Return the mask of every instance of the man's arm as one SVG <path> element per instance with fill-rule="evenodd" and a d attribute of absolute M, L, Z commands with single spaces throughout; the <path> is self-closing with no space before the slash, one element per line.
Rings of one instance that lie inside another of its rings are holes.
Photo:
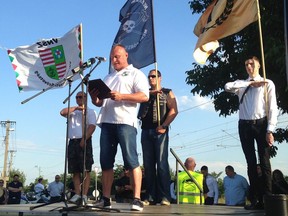
<path fill-rule="evenodd" d="M 177 116 L 178 112 L 177 104 L 175 96 L 172 91 L 170 91 L 167 97 L 167 105 L 169 109 L 169 111 L 164 122 L 163 121 L 162 125 L 161 125 L 156 128 L 157 133 L 162 134 L 164 134 L 165 133 L 167 128 L 172 122 L 175 118 Z"/>
<path fill-rule="evenodd" d="M 212 184 L 213 184 L 214 196 L 214 204 L 218 204 L 219 194 L 218 184 L 216 179 L 213 179 Z"/>
<path fill-rule="evenodd" d="M 89 125 L 88 126 L 86 132 L 86 140 L 90 138 L 95 130 L 96 129 L 96 125 L 91 124 Z M 83 149 L 84 146 L 84 135 L 81 140 L 80 145 Z"/>
<path fill-rule="evenodd" d="M 251 81 L 237 80 L 233 82 L 230 82 L 226 83 L 224 87 L 225 91 L 232 93 L 238 94 L 237 93 L 239 89 L 240 88 L 244 88 L 248 87 L 251 83 Z"/>
<path fill-rule="evenodd" d="M 169 111 L 165 120 L 162 125 L 167 126 L 169 126 L 175 118 L 176 117 L 178 113 L 178 109 L 175 95 L 174 94 L 172 91 L 170 91 L 167 98 L 167 105 L 169 109 Z"/>
<path fill-rule="evenodd" d="M 17 188 L 9 187 L 8 186 L 8 190 L 14 192 L 21 192 L 22 191 L 22 187 Z"/>
<path fill-rule="evenodd" d="M 275 130 L 277 123 L 278 114 L 278 110 L 277 103 L 275 86 L 273 82 L 271 81 L 266 85 L 267 89 L 267 105 L 266 109 L 268 117 L 268 123 L 267 127 L 266 140 L 270 147 L 271 146 L 272 146 L 274 142 L 274 138 L 273 133 Z"/>
<path fill-rule="evenodd" d="M 94 132 L 96 128 L 96 125 L 94 125 L 90 124 L 90 126 L 89 124 L 86 132 L 86 138 L 89 139 L 91 137 Z"/>
<path fill-rule="evenodd" d="M 70 107 L 69 112 L 70 113 L 75 111 L 76 110 L 83 110 L 83 107 L 81 106 L 73 106 L 75 107 Z M 68 108 L 65 108 L 60 111 L 60 115 L 64 117 L 67 117 L 68 113 Z"/>

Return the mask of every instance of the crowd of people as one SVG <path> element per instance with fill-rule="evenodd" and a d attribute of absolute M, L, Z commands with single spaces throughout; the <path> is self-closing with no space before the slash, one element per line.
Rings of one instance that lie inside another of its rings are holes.
<path fill-rule="evenodd" d="M 200 171 L 195 171 L 196 163 L 194 158 L 190 157 L 185 160 L 184 166 L 190 174 L 190 175 L 184 171 L 179 172 L 178 177 L 178 181 L 174 181 L 170 180 L 170 187 L 169 191 L 171 199 L 171 203 L 181 203 L 212 205 L 243 206 L 250 202 L 249 192 L 250 186 L 246 178 L 236 173 L 233 167 L 229 165 L 225 167 L 225 171 L 226 175 L 223 180 L 223 185 L 224 195 L 222 198 L 222 202 L 218 203 L 221 196 L 219 189 L 220 186 L 216 178 L 208 172 L 208 167 L 205 165 L 201 167 Z M 42 184 L 44 178 L 40 177 L 34 187 L 35 197 L 39 196 L 42 200 L 43 203 L 58 202 L 64 201 L 64 185 L 61 181 L 61 177 L 57 174 L 54 181 L 46 185 L 46 186 Z M 12 181 L 9 183 L 7 188 L 3 185 L 4 181 L 0 179 L 0 204 L 20 204 L 23 199 L 23 186 L 19 179 L 19 175 L 15 174 Z M 129 203 L 133 201 L 133 189 L 131 184 L 129 171 L 124 168 L 117 179 L 115 179 L 113 185 L 115 188 L 115 202 L 120 203 Z M 285 180 L 284 175 L 279 169 L 275 169 L 272 173 L 272 194 L 288 194 L 288 182 Z M 143 175 L 141 193 L 141 200 L 144 202 L 147 197 L 145 176 Z M 73 180 L 66 191 L 72 192 L 69 197 L 75 196 Z M 258 178 L 262 179 L 262 173 L 260 165 L 258 163 Z M 177 200 L 177 189 L 180 192 Z M 158 203 L 150 203 L 147 205 L 155 205 Z M 264 205 L 263 200 L 261 200 L 262 204 Z M 262 184 L 260 180 L 258 184 Z"/>
<path fill-rule="evenodd" d="M 159 205 L 168 206 L 173 202 L 212 205 L 218 205 L 219 191 L 216 178 L 209 174 L 207 165 L 202 166 L 200 172 L 195 171 L 196 163 L 194 158 L 190 157 L 185 160 L 184 171 L 177 173 L 177 182 L 171 180 L 168 158 L 169 134 L 170 126 L 178 113 L 177 102 L 172 89 L 161 87 L 162 74 L 157 68 L 150 71 L 147 78 L 143 72 L 128 63 L 128 53 L 123 45 L 117 44 L 111 48 L 110 59 L 113 70 L 102 80 L 110 88 L 111 92 L 103 96 L 101 89 L 88 88 L 87 93 L 81 91 L 76 94 L 76 106 L 62 109 L 59 113 L 67 119 L 69 143 L 68 150 L 68 171 L 73 177 L 73 195 L 68 201 L 77 204 L 82 203 L 87 204 L 90 181 L 90 173 L 94 162 L 93 158 L 92 137 L 97 125 L 101 130 L 100 137 L 100 163 L 102 171 L 102 196 L 93 204 L 98 207 L 111 208 L 111 190 L 114 183 L 117 194 L 116 201 L 122 202 L 128 200 L 131 204 L 131 211 L 142 211 L 145 205 Z M 226 166 L 225 171 L 226 175 L 223 182 L 226 205 L 243 206 L 248 210 L 263 209 L 263 196 L 275 193 L 287 193 L 288 187 L 282 172 L 276 169 L 272 174 L 269 156 L 269 150 L 274 141 L 273 132 L 275 131 L 278 115 L 274 83 L 270 80 L 262 78 L 259 74 L 260 63 L 257 57 L 252 56 L 245 59 L 245 66 L 248 76 L 247 80 L 236 80 L 225 85 L 225 90 L 239 96 L 239 120 L 238 127 L 241 144 L 247 163 L 249 183 L 244 177 L 236 173 L 231 165 Z M 13 181 L 9 183 L 7 190 L 3 185 L 3 180 L 0 181 L 0 199 L 1 203 L 15 204 L 20 202 L 23 187 L 18 175 L 14 175 Z M 64 186 L 60 179 L 60 175 L 55 175 L 55 181 L 50 183 L 47 189 L 50 196 L 50 202 L 58 202 L 63 200 Z M 123 175 L 119 180 L 114 180 L 114 165 L 118 144 L 121 148 L 124 165 Z M 139 121 L 141 125 L 141 141 L 144 171 L 143 173 L 138 159 L 136 135 Z M 100 108 L 99 116 L 92 108 L 87 107 L 88 93 L 91 99 L 92 104 Z M 44 189 L 41 178 L 35 186 L 35 193 L 42 193 Z M 258 165 L 254 142 L 256 140 L 259 163 Z M 247 200 L 251 201 L 249 205 L 245 205 Z M 175 194 L 179 194 L 178 199 Z"/>
<path fill-rule="evenodd" d="M 42 177 L 38 178 L 38 182 L 34 185 L 33 190 L 33 195 L 35 195 L 34 199 L 38 200 L 38 202 L 41 198 L 43 203 L 59 202 L 64 200 L 64 185 L 61 181 L 61 179 L 60 175 L 56 175 L 55 177 L 55 181 L 52 182 L 47 185 L 47 187 L 42 183 L 43 179 Z M 0 179 L 0 204 L 20 204 L 22 200 L 27 204 L 30 200 L 25 196 L 24 195 L 24 190 L 22 182 L 21 182 L 18 174 L 14 174 L 13 176 L 13 180 L 7 184 L 7 189 L 4 185 L 4 180 Z"/>

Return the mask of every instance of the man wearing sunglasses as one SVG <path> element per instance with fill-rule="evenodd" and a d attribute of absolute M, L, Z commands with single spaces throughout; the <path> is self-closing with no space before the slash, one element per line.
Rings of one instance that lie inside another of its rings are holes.
<path fill-rule="evenodd" d="M 141 104 L 138 115 L 138 117 L 142 122 L 141 128 L 142 128 L 141 138 L 146 184 L 146 198 L 144 201 L 144 205 L 154 205 L 159 202 L 162 205 L 170 205 L 171 198 L 170 193 L 170 179 L 171 181 L 168 159 L 169 126 L 178 114 L 176 99 L 171 89 L 162 88 L 161 83 L 162 79 L 160 71 L 158 70 L 156 75 L 156 70 L 150 70 L 148 77 L 150 87 L 150 94 L 149 101 Z"/>
<path fill-rule="evenodd" d="M 82 119 L 84 115 L 85 106 L 86 102 L 86 94 L 83 92 L 78 92 L 76 96 L 76 101 L 77 105 L 70 108 L 69 113 L 67 108 L 62 109 L 60 113 L 63 116 L 69 118 L 68 131 L 69 142 L 68 151 L 68 172 L 73 174 L 73 181 L 75 188 L 75 194 L 69 201 L 69 202 L 78 204 L 81 197 L 81 174 L 83 173 L 84 161 L 84 152 L 86 152 L 85 161 L 85 176 L 82 176 L 83 180 L 84 180 L 82 189 L 83 187 L 82 195 L 84 204 L 87 204 L 87 195 L 90 183 L 90 174 L 92 167 L 93 162 L 94 164 L 93 158 L 92 139 L 92 135 L 96 128 L 96 114 L 94 110 L 87 107 L 86 124 L 86 138 L 82 133 L 83 129 L 83 123 Z M 85 144 L 85 137 L 87 142 Z"/>

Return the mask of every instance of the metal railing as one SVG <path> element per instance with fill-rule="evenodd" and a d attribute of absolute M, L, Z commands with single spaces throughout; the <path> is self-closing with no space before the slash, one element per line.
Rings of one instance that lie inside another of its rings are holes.
<path fill-rule="evenodd" d="M 200 193 L 200 205 L 202 205 L 202 202 L 203 190 L 196 180 L 187 169 L 183 163 L 180 159 L 176 154 L 172 148 L 170 148 L 170 151 L 175 158 L 176 160 L 176 177 L 177 175 L 176 182 L 176 187 L 177 195 L 176 193 L 177 200 L 177 204 L 179 204 L 179 183 L 178 179 L 179 167 L 179 163 L 183 169 L 187 174 L 189 177 L 197 187 L 199 189 Z"/>

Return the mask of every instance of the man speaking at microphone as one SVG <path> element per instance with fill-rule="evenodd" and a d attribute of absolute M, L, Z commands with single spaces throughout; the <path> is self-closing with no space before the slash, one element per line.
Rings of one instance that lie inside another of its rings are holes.
<path fill-rule="evenodd" d="M 138 121 L 137 118 L 137 103 L 146 102 L 149 98 L 149 86 L 145 75 L 139 70 L 128 64 L 128 54 L 124 46 L 118 44 L 112 47 L 110 55 L 111 60 L 114 70 L 105 77 L 104 81 L 111 90 L 110 94 L 110 98 L 102 99 L 98 99 L 99 91 L 93 90 L 89 91 L 93 104 L 101 108 L 97 121 L 97 125 L 101 126 L 100 145 L 100 162 L 102 170 L 102 178 L 103 194 L 102 199 L 98 201 L 95 205 L 101 207 L 111 208 L 110 195 L 111 197 L 111 188 L 114 176 L 113 173 L 113 168 L 118 144 L 120 144 L 124 164 L 124 168 L 130 172 L 131 176 L 134 198 L 131 204 L 131 210 L 138 211 L 143 211 L 143 204 L 140 199 L 142 174 L 138 159 L 136 138 Z"/>

